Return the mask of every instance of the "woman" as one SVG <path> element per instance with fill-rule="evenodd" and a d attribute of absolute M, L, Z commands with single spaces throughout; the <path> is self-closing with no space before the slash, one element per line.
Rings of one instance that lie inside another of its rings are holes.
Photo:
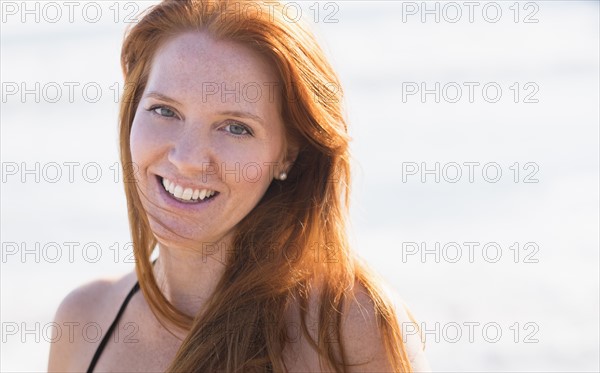
<path fill-rule="evenodd" d="M 49 371 L 303 372 L 314 371 L 362 372 L 428 370 L 419 336 L 406 337 L 402 331 L 412 319 L 401 304 L 394 305 L 378 281 L 355 257 L 349 247 L 345 230 L 349 185 L 349 138 L 342 114 L 339 82 L 310 33 L 284 16 L 282 5 L 271 2 L 167 0 L 152 8 L 127 34 L 122 51 L 122 65 L 126 83 L 120 111 L 120 144 L 125 185 L 137 270 L 117 281 L 98 281 L 76 290 L 65 299 L 57 311 L 56 323 L 99 324 L 104 338 L 58 338 L 51 348 Z M 160 255 L 154 264 L 149 260 L 156 246 Z"/>

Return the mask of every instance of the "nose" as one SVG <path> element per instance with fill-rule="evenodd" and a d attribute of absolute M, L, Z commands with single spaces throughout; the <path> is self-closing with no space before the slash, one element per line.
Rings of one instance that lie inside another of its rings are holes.
<path fill-rule="evenodd" d="M 168 159 L 181 173 L 192 174 L 197 174 L 202 172 L 212 165 L 216 164 L 215 154 L 213 146 L 209 135 L 200 133 L 200 131 L 194 131 L 188 132 L 186 131 L 179 136 L 173 143 L 168 153 Z"/>

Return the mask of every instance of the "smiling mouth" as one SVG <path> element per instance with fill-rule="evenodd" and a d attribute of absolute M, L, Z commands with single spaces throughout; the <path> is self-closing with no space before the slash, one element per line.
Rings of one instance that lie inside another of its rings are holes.
<path fill-rule="evenodd" d="M 170 197 L 178 202 L 190 204 L 197 204 L 204 203 L 213 199 L 220 194 L 219 192 L 208 189 L 199 189 L 185 188 L 163 177 L 157 176 L 160 184 Z"/>

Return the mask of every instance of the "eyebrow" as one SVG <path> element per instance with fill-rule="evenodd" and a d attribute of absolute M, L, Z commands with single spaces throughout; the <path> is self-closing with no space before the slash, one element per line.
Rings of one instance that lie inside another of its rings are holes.
<path fill-rule="evenodd" d="M 152 97 L 177 104 L 181 105 L 178 101 L 171 98 L 165 95 L 155 91 L 151 91 L 146 94 L 147 97 Z"/>
<path fill-rule="evenodd" d="M 257 122 L 263 126 L 265 126 L 265 121 L 259 116 L 255 114 L 246 111 L 234 110 L 230 110 L 228 111 L 223 111 L 218 113 L 219 115 L 228 116 L 232 116 L 240 118 L 246 118 L 251 119 Z M 180 105 L 182 105 L 181 103 L 174 99 L 161 93 L 155 91 L 151 91 L 146 94 L 147 97 L 153 97 L 165 101 Z"/>
<path fill-rule="evenodd" d="M 228 116 L 232 116 L 242 118 L 246 118 L 251 119 L 257 122 L 263 126 L 265 126 L 265 123 L 262 118 L 256 115 L 249 112 L 243 111 L 224 111 L 219 113 L 221 115 Z"/>

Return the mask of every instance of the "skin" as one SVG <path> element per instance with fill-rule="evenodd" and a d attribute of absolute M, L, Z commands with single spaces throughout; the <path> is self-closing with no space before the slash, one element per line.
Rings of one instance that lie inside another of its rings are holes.
<path fill-rule="evenodd" d="M 233 42 L 215 41 L 202 33 L 185 33 L 169 41 L 157 52 L 145 91 L 138 107 L 131 131 L 131 146 L 132 160 L 138 167 L 137 178 L 141 201 L 148 213 L 151 227 L 160 242 L 160 259 L 157 264 L 156 274 L 166 298 L 183 311 L 191 315 L 196 314 L 214 289 L 224 269 L 223 263 L 231 245 L 233 229 L 259 202 L 276 175 L 285 170 L 284 165 L 294 157 L 294 149 L 286 151 L 285 127 L 280 115 L 280 96 L 268 92 L 269 83 L 278 81 L 271 66 L 262 56 L 242 45 Z M 162 185 L 157 180 L 157 176 L 165 177 L 183 187 L 206 187 L 220 192 L 214 199 L 201 207 L 180 203 L 167 196 Z M 246 112 L 257 118 L 249 118 L 223 113 Z M 257 100 L 256 90 L 241 89 L 258 85 L 263 91 Z M 209 87 L 218 89 L 217 94 L 208 94 Z M 233 87 L 237 85 L 241 88 L 237 93 Z"/>
<path fill-rule="evenodd" d="M 233 229 L 257 204 L 274 178 L 293 163 L 298 150 L 286 144 L 284 124 L 279 113 L 280 96 L 267 94 L 265 86 L 277 80 L 270 63 L 254 51 L 234 42 L 216 41 L 201 33 L 183 33 L 168 41 L 157 51 L 146 88 L 137 110 L 132 129 L 130 142 L 133 161 L 138 167 L 136 176 L 140 197 L 160 246 L 160 258 L 155 267 L 155 274 L 162 292 L 178 308 L 191 315 L 200 312 L 222 275 L 225 251 L 203 251 L 203 244 L 227 248 L 231 243 Z M 118 333 L 108 342 L 95 371 L 165 371 L 185 336 L 183 331 L 172 334 L 157 321 L 142 294 L 137 292 L 122 315 Z M 135 271 L 119 279 L 96 281 L 73 291 L 62 302 L 54 318 L 59 325 L 96 323 L 106 331 L 136 279 Z M 344 311 L 342 334 L 351 363 L 372 361 L 349 371 L 391 371 L 384 358 L 385 352 L 372 311 L 372 302 L 358 283 L 355 288 L 358 303 L 349 303 Z M 86 339 L 84 333 L 76 333 L 70 340 L 63 331 L 63 337 L 53 336 L 48 367 L 49 372 L 86 371 L 100 340 Z M 156 176 L 166 177 L 182 186 L 208 187 L 219 192 L 216 198 L 202 207 L 170 200 Z M 287 345 L 282 357 L 291 372 L 320 371 L 317 353 L 302 337 Z M 239 82 L 241 87 L 249 83 L 257 83 L 264 89 L 260 100 L 246 100 L 243 95 L 206 95 L 201 88 L 207 83 L 225 83 L 229 90 Z M 405 343 L 418 371 L 429 371 L 416 336 Z M 315 295 L 309 306 L 308 325 L 316 325 L 318 304 Z M 289 323 L 300 324 L 299 307 L 292 306 L 285 316 Z M 251 113 L 263 121 L 230 114 L 233 111 Z M 399 307 L 400 323 L 410 319 Z M 249 163 L 260 168 L 260 173 L 250 173 Z M 210 172 L 205 168 L 207 164 L 214 165 Z M 236 170 L 247 170 L 236 175 Z"/>

